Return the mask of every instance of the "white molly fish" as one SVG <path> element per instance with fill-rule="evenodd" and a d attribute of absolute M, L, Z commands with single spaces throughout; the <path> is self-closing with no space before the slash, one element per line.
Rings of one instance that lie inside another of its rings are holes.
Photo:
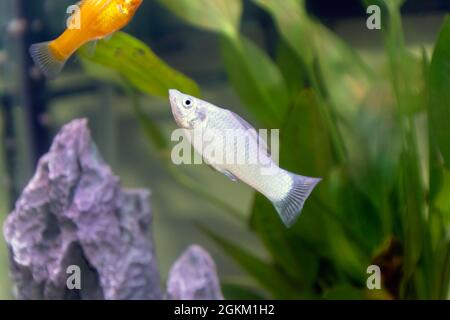
<path fill-rule="evenodd" d="M 210 143 L 222 144 L 218 148 L 222 148 L 225 137 L 230 131 L 247 132 L 252 132 L 244 143 L 245 150 L 236 150 L 236 144 L 228 144 L 223 148 L 224 158 L 229 159 L 236 159 L 238 152 L 245 152 L 247 160 L 250 152 L 258 152 L 259 156 L 258 162 L 238 162 L 216 161 L 204 150 L 212 145 L 201 143 L 190 135 L 186 135 L 192 145 L 208 164 L 234 181 L 241 180 L 267 197 L 273 204 L 285 225 L 289 227 L 293 225 L 300 214 L 306 200 L 314 188 L 321 179 L 302 176 L 290 172 L 278 167 L 268 153 L 266 145 L 256 132 L 254 128 L 238 115 L 229 110 L 221 108 L 202 100 L 182 93 L 176 90 L 170 90 L 169 93 L 172 112 L 179 127 L 189 130 L 213 131 L 215 139 Z M 268 167 L 273 169 L 269 175 L 264 170 Z M 256 149 L 249 149 L 256 145 Z"/>

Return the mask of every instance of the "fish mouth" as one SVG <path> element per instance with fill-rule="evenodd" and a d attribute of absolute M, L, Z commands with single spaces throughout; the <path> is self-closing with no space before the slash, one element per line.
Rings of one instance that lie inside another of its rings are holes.
<path fill-rule="evenodd" d="M 177 104 L 178 100 L 177 98 L 180 93 L 179 91 L 174 89 L 170 89 L 169 92 L 169 99 L 171 106 L 172 110 L 174 111 L 175 109 L 178 110 L 178 106 Z"/>
<path fill-rule="evenodd" d="M 171 100 L 176 98 L 180 93 L 181 92 L 175 89 L 169 89 L 169 96 Z"/>
<path fill-rule="evenodd" d="M 178 97 L 180 94 L 179 90 L 171 89 L 169 91 L 169 99 L 173 116 L 174 116 L 175 121 L 179 127 L 183 128 L 184 126 L 181 121 L 183 115 L 182 114 L 179 109 L 178 104 Z"/>

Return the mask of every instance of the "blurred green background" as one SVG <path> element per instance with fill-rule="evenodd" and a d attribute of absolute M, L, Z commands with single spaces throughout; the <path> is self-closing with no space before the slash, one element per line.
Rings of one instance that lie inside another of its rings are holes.
<path fill-rule="evenodd" d="M 224 1 L 146 0 L 130 25 L 113 39 L 98 44 L 94 55 L 83 53 L 73 58 L 58 79 L 45 84 L 44 109 L 34 120 L 51 138 L 65 122 L 78 117 L 87 117 L 95 139 L 103 155 L 124 186 L 151 188 L 154 217 L 153 231 L 163 280 L 177 256 L 191 243 L 198 243 L 210 250 L 217 264 L 227 298 L 410 298 L 439 299 L 448 298 L 450 209 L 446 196 L 450 187 L 448 153 L 448 110 L 450 99 L 445 89 L 450 83 L 450 23 L 444 21 L 446 9 L 440 2 L 412 1 L 345 1 L 339 6 L 332 2 L 285 0 Z M 144 128 L 152 128 L 167 140 L 175 126 L 163 88 L 172 85 L 199 94 L 205 99 L 238 112 L 259 128 L 281 128 L 281 164 L 287 169 L 310 176 L 320 176 L 325 179 L 293 229 L 284 229 L 270 204 L 242 183 L 234 183 L 205 166 L 170 167 L 164 157 L 166 145 Z M 12 0 L 1 3 L 0 24 L 5 31 L 1 42 L 0 61 L 1 67 L 0 90 L 3 95 L 2 134 L 3 153 L 0 159 L 0 223 L 11 210 L 11 199 L 28 181 L 34 169 L 34 158 L 49 138 L 33 135 L 40 130 L 30 129 L 30 114 L 24 106 L 23 73 L 22 45 L 14 35 L 21 26 L 14 18 L 17 8 Z M 64 29 L 64 11 L 72 1 L 28 1 L 26 12 L 37 19 L 29 22 L 43 40 L 54 38 Z M 0 236 L 0 298 L 12 298 L 6 246 Z M 154 52 L 161 60 L 152 65 L 143 61 L 135 61 L 136 66 L 152 76 L 136 72 L 124 62 L 140 46 Z M 365 289 L 366 267 L 378 263 L 383 269 L 384 290 L 371 292 Z M 365 5 L 378 4 L 382 10 L 382 30 L 367 30 Z M 186 76 L 170 78 L 166 64 Z M 114 47 L 123 48 L 123 57 L 110 56 Z M 7 134 L 12 120 L 15 130 L 14 141 Z M 11 144 L 16 153 L 13 159 L 8 153 Z"/>

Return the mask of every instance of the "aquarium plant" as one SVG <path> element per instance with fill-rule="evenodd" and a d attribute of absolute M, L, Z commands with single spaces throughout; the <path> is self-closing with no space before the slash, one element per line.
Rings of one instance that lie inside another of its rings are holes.
<path fill-rule="evenodd" d="M 434 48 L 412 51 L 405 44 L 400 11 L 404 0 L 364 0 L 363 5 L 378 5 L 381 9 L 384 50 L 383 63 L 378 63 L 360 54 L 307 12 L 305 0 L 251 0 L 255 4 L 270 15 L 278 32 L 276 54 L 270 54 L 239 31 L 243 5 L 242 0 L 160 0 L 161 4 L 186 23 L 217 35 L 228 79 L 245 106 L 256 128 L 280 128 L 281 142 L 281 166 L 291 171 L 323 178 L 295 225 L 288 229 L 282 224 L 271 204 L 262 195 L 255 193 L 250 218 L 243 223 L 257 236 L 268 253 L 264 257 L 251 252 L 245 245 L 220 235 L 219 229 L 207 228 L 199 223 L 199 229 L 205 233 L 258 283 L 257 289 L 222 280 L 226 298 L 249 297 L 299 299 L 308 298 L 343 299 L 445 299 L 449 297 L 450 269 L 450 18 L 445 19 Z M 89 73 L 119 86 L 130 96 L 138 119 L 149 139 L 160 150 L 161 160 L 180 183 L 197 191 L 200 197 L 223 207 L 232 214 L 233 209 L 177 170 L 170 162 L 168 138 L 162 134 L 158 124 L 146 114 L 139 102 L 138 94 L 166 97 L 171 87 L 196 96 L 202 96 L 196 83 L 170 67 L 157 57 L 147 45 L 128 34 L 119 32 L 109 41 L 99 43 L 94 55 L 81 52 L 83 64 Z M 382 290 L 370 290 L 367 285 L 371 266 L 377 266 L 381 269 Z"/>

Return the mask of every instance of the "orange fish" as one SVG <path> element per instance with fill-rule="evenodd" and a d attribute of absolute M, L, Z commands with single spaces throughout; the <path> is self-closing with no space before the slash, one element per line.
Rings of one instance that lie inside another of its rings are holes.
<path fill-rule="evenodd" d="M 78 5 L 78 10 L 76 10 L 77 17 L 71 16 L 72 20 L 77 18 L 75 26 L 68 27 L 62 35 L 56 39 L 52 41 L 34 44 L 30 46 L 30 53 L 35 63 L 48 78 L 55 78 L 60 72 L 64 66 L 65 62 L 71 57 L 73 53 L 86 43 L 107 37 L 126 26 L 131 20 L 142 3 L 143 0 L 82 0 Z"/>

